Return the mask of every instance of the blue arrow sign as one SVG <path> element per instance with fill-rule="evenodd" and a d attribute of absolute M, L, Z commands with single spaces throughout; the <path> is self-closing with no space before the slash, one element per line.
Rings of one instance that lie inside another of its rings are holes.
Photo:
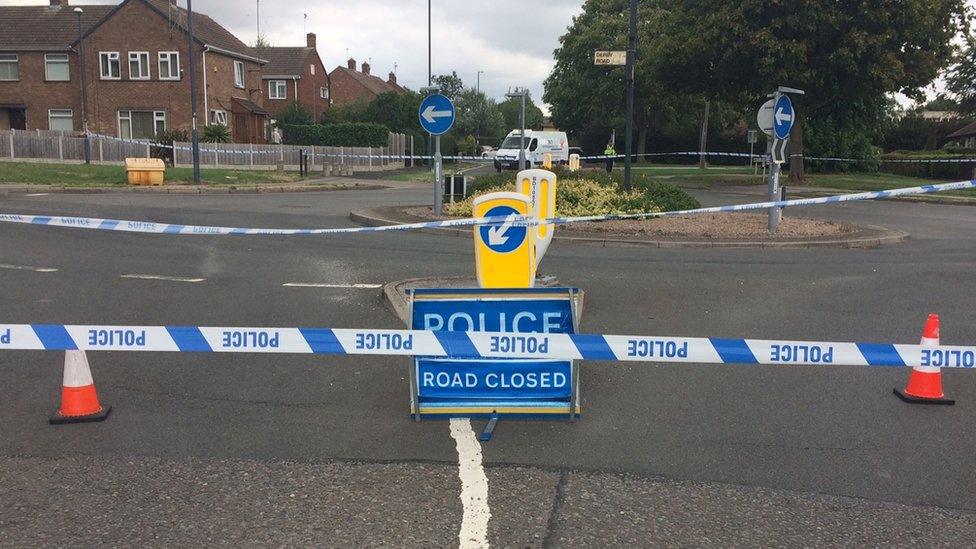
<path fill-rule="evenodd" d="M 446 96 L 439 94 L 426 96 L 420 105 L 418 113 L 420 123 L 424 130 L 433 135 L 440 135 L 447 132 L 453 125 L 455 118 L 455 109 L 453 104 Z"/>
<path fill-rule="evenodd" d="M 795 115 L 792 103 L 788 95 L 780 95 L 773 107 L 773 127 L 775 135 L 779 140 L 788 139 L 794 123 Z"/>
<path fill-rule="evenodd" d="M 485 217 L 496 217 L 507 218 L 505 222 L 500 225 L 487 225 L 480 227 L 479 232 L 481 238 L 486 246 L 497 253 L 509 253 L 519 248 L 525 240 L 527 231 L 526 226 L 513 226 L 514 221 L 520 214 L 512 207 L 503 205 L 493 208 L 486 213 Z"/>

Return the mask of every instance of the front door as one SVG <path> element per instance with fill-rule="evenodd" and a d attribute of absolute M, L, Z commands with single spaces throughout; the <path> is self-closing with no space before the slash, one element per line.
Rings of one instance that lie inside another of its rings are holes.
<path fill-rule="evenodd" d="M 234 124 L 233 131 L 233 140 L 240 143 L 250 142 L 248 132 L 247 115 L 235 113 L 233 115 Z"/>

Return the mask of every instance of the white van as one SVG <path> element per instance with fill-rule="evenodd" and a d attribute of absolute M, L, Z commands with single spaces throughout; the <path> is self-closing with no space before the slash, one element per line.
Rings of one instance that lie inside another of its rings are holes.
<path fill-rule="evenodd" d="M 569 147 L 566 132 L 525 130 L 525 154 L 530 168 L 541 166 L 546 153 L 551 153 L 553 165 L 565 164 L 569 161 Z M 495 155 L 494 168 L 499 172 L 503 169 L 518 169 L 520 130 L 512 130 L 504 140 Z"/>

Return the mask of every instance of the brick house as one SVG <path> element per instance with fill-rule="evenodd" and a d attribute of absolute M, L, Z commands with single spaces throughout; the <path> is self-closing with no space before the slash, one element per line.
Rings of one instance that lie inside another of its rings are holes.
<path fill-rule="evenodd" d="M 170 0 L 125 0 L 116 6 L 81 5 L 89 127 L 89 131 L 129 139 L 148 139 L 163 130 L 192 128 L 188 67 L 186 11 Z M 13 120 L 25 129 L 83 130 L 77 15 L 65 0 L 50 0 L 50 6 L 0 7 L 0 20 L 6 21 L 0 34 L 0 105 L 19 105 L 25 114 L 23 125 L 15 113 Z M 194 12 L 199 123 L 226 123 L 236 142 L 265 143 L 267 134 L 267 114 L 262 105 L 261 67 L 266 61 L 254 56 L 248 47 L 208 16 Z M 19 24 L 6 25 L 13 15 Z M 3 60 L 16 58 L 8 63 L 4 73 Z M 32 49 L 29 37 L 37 37 Z"/>
<path fill-rule="evenodd" d="M 976 148 L 976 122 L 974 122 L 965 126 L 959 130 L 947 136 L 950 139 L 954 139 L 959 146 L 969 148 Z"/>
<path fill-rule="evenodd" d="M 317 51 L 316 34 L 307 33 L 305 47 L 267 47 L 253 48 L 254 54 L 268 62 L 263 68 L 265 107 L 273 118 L 295 100 L 311 112 L 316 121 L 320 120 L 322 115 L 331 106 L 329 76 Z"/>
<path fill-rule="evenodd" d="M 357 65 L 356 60 L 349 58 L 346 67 L 336 67 L 329 75 L 332 102 L 333 106 L 340 106 L 360 101 L 369 102 L 381 93 L 394 92 L 401 94 L 407 93 L 405 89 L 397 83 L 396 76 L 393 72 L 389 73 L 387 81 L 371 74 L 370 63 L 364 62 L 360 71 L 356 71 Z"/>

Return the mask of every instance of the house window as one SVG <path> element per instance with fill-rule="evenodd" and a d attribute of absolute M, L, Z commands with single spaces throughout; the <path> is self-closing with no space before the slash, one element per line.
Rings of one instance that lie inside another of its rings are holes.
<path fill-rule="evenodd" d="M 70 81 L 69 66 L 69 59 L 67 54 L 45 54 L 45 79 L 48 81 Z"/>
<path fill-rule="evenodd" d="M 244 67 L 244 63 L 240 61 L 234 61 L 234 78 L 235 86 L 239 88 L 245 88 Z"/>
<path fill-rule="evenodd" d="M 269 99 L 274 99 L 281 100 L 286 99 L 287 93 L 287 88 L 286 81 L 282 80 L 271 80 L 269 83 L 269 93 L 268 95 Z"/>
<path fill-rule="evenodd" d="M 49 129 L 52 131 L 65 131 L 69 132 L 73 131 L 73 111 L 70 109 L 49 109 Z"/>
<path fill-rule="evenodd" d="M 19 80 L 18 56 L 15 54 L 0 54 L 0 81 L 14 81 Z"/>
<path fill-rule="evenodd" d="M 180 71 L 179 52 L 172 51 L 170 52 L 159 52 L 158 57 L 159 80 L 178 80 L 181 78 Z"/>
<path fill-rule="evenodd" d="M 323 99 L 329 99 L 329 88 L 325 87 L 321 87 L 320 90 L 320 97 Z"/>
<path fill-rule="evenodd" d="M 210 112 L 210 125 L 222 125 L 227 126 L 227 112 L 223 110 L 218 110 L 212 109 Z"/>
<path fill-rule="evenodd" d="M 315 74 L 315 66 L 316 65 L 312 64 L 310 66 L 310 74 L 314 76 Z"/>
<path fill-rule="evenodd" d="M 130 52 L 128 57 L 129 61 L 129 72 L 131 80 L 148 80 L 150 77 L 149 56 L 149 52 Z"/>
<path fill-rule="evenodd" d="M 119 52 L 99 52 L 100 64 L 100 75 L 102 80 L 115 80 L 120 79 L 120 56 Z"/>
<path fill-rule="evenodd" d="M 166 113 L 163 111 L 119 111 L 118 119 L 119 121 L 119 136 L 123 139 L 153 139 L 157 134 L 166 130 Z"/>

